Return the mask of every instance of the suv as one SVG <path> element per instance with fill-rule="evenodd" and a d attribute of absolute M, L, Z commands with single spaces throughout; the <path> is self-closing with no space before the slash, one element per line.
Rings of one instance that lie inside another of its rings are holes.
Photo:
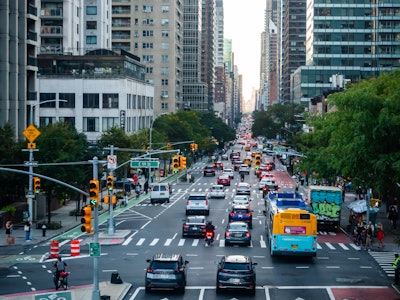
<path fill-rule="evenodd" d="M 247 223 L 250 229 L 252 229 L 252 210 L 250 209 L 248 205 L 236 205 L 232 206 L 230 213 L 229 211 L 228 222 L 230 222 L 241 221 Z"/>
<path fill-rule="evenodd" d="M 169 203 L 170 201 L 170 188 L 168 183 L 155 183 L 150 186 L 150 200 L 151 204 L 154 204 L 154 202 L 161 202 L 161 203 L 165 202 Z"/>
<path fill-rule="evenodd" d="M 183 257 L 179 254 L 155 254 L 152 259 L 146 259 L 150 266 L 146 269 L 145 280 L 145 292 L 148 293 L 153 289 L 177 289 L 182 295 L 185 291 L 186 281 L 186 266 L 189 262 L 183 260 Z"/>
<path fill-rule="evenodd" d="M 205 176 L 212 175 L 210 176 L 215 176 L 215 170 L 213 166 L 212 165 L 208 165 L 204 167 L 203 171 L 203 175 Z"/>
<path fill-rule="evenodd" d="M 249 256 L 239 255 L 228 255 L 222 257 L 218 265 L 216 285 L 216 292 L 220 293 L 222 289 L 241 289 L 250 290 L 251 294 L 255 296 L 256 290 L 256 274 L 254 266 L 258 264 L 253 262 Z"/>
<path fill-rule="evenodd" d="M 207 195 L 202 193 L 198 193 L 196 194 L 190 194 L 186 202 L 186 215 L 193 215 L 191 214 L 200 215 L 207 215 L 208 217 L 210 210 L 209 201 Z"/>

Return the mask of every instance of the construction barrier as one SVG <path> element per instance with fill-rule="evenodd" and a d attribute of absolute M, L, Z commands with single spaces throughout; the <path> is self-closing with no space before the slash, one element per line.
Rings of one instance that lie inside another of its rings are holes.
<path fill-rule="evenodd" d="M 80 244 L 79 240 L 72 240 L 71 243 L 71 256 L 79 256 L 80 254 Z"/>
<path fill-rule="evenodd" d="M 58 258 L 59 256 L 59 241 L 57 240 L 53 240 L 51 241 L 50 252 L 50 258 Z"/>

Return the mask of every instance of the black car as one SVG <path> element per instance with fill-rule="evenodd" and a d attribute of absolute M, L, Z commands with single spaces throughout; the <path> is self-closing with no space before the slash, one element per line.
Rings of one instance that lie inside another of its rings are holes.
<path fill-rule="evenodd" d="M 215 168 L 211 165 L 207 165 L 209 166 L 205 166 L 203 170 L 203 175 L 206 176 L 215 176 Z"/>
<path fill-rule="evenodd" d="M 258 264 L 253 262 L 249 256 L 239 255 L 228 255 L 222 257 L 218 265 L 216 284 L 216 292 L 220 293 L 222 289 L 233 290 L 242 289 L 250 291 L 251 295 L 255 295 L 256 289 L 256 274 L 254 266 Z"/>
<path fill-rule="evenodd" d="M 155 254 L 152 259 L 148 259 L 149 266 L 146 270 L 145 279 L 145 292 L 148 293 L 153 289 L 167 289 L 178 290 L 182 295 L 185 291 L 186 281 L 186 266 L 189 262 L 184 260 L 180 254 Z"/>
<path fill-rule="evenodd" d="M 205 216 L 188 216 L 185 220 L 182 227 L 182 237 L 189 236 L 196 236 L 203 237 L 205 236 L 206 228 L 206 220 Z"/>

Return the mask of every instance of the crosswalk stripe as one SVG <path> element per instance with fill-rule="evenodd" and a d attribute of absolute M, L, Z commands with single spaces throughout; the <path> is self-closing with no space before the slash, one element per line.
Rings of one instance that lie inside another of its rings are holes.
<path fill-rule="evenodd" d="M 148 245 L 150 246 L 154 246 L 158 243 L 159 239 L 158 238 L 154 238 L 153 241 Z"/>
<path fill-rule="evenodd" d="M 322 249 L 321 245 L 318 243 L 317 244 L 317 249 Z"/>
<path fill-rule="evenodd" d="M 174 239 L 167 239 L 164 245 L 165 246 L 169 246 L 173 240 Z"/>
<path fill-rule="evenodd" d="M 139 241 L 135 244 L 138 246 L 142 245 L 144 243 L 145 239 L 146 238 L 143 238 L 139 239 Z"/>
<path fill-rule="evenodd" d="M 183 246 L 185 242 L 185 239 L 180 239 L 178 245 L 179 246 Z"/>
<path fill-rule="evenodd" d="M 362 249 L 358 246 L 352 243 L 350 244 L 349 245 L 356 250 L 360 250 Z"/>
<path fill-rule="evenodd" d="M 331 243 L 327 242 L 325 243 L 328 247 L 329 248 L 332 250 L 335 250 L 335 246 L 334 248 L 333 245 Z"/>
<path fill-rule="evenodd" d="M 194 239 L 192 243 L 192 246 L 196 247 L 198 245 L 199 241 L 199 239 Z"/>
<path fill-rule="evenodd" d="M 342 249 L 347 250 L 349 250 L 349 248 L 343 243 L 339 243 L 339 245 Z"/>

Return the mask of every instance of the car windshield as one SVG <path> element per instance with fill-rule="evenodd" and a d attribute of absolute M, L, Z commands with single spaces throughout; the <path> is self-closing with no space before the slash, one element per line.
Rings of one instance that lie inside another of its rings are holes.
<path fill-rule="evenodd" d="M 243 209 L 235 208 L 233 211 L 237 213 L 244 214 L 244 213 L 248 213 L 248 210 L 247 209 Z"/>
<path fill-rule="evenodd" d="M 204 196 L 189 196 L 189 199 L 187 200 L 206 200 Z"/>
<path fill-rule="evenodd" d="M 233 172 L 232 171 L 231 169 L 225 169 L 224 172 L 229 173 Z"/>
<path fill-rule="evenodd" d="M 178 263 L 176 262 L 171 262 L 157 261 L 153 261 L 151 264 L 151 268 L 156 269 L 178 269 Z"/>
<path fill-rule="evenodd" d="M 166 186 L 162 185 L 156 185 L 154 186 L 153 186 L 152 190 L 155 191 L 166 191 Z"/>
<path fill-rule="evenodd" d="M 229 229 L 234 230 L 247 230 L 247 225 L 245 224 L 238 224 L 232 223 L 229 225 Z"/>
<path fill-rule="evenodd" d="M 251 270 L 250 264 L 246 263 L 232 263 L 226 262 L 223 267 L 223 269 L 232 270 Z"/>

